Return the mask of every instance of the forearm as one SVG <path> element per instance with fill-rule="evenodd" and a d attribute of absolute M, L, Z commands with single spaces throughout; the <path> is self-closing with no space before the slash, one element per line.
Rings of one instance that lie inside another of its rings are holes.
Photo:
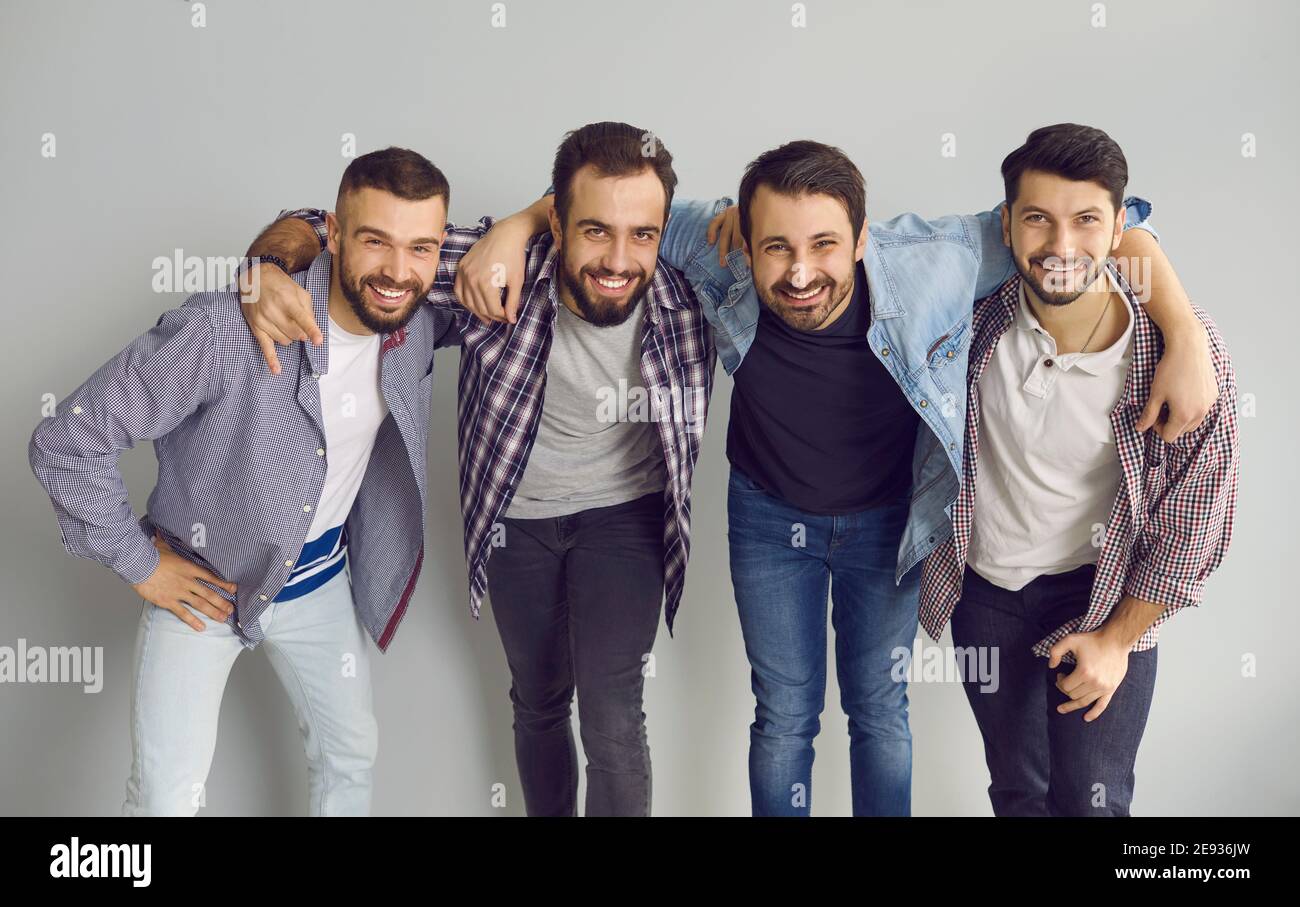
<path fill-rule="evenodd" d="M 306 221 L 293 216 L 273 221 L 254 241 L 247 252 L 247 257 L 274 256 L 285 261 L 290 272 L 296 272 L 307 268 L 320 252 L 321 246 L 316 230 Z"/>
<path fill-rule="evenodd" d="M 512 216 L 529 227 L 532 234 L 548 230 L 550 226 L 550 212 L 554 205 L 555 196 L 547 193 L 525 209 Z"/>
<path fill-rule="evenodd" d="M 214 351 L 216 339 L 206 313 L 200 306 L 183 306 L 164 312 L 153 329 L 135 340 L 59 404 L 54 414 L 43 419 L 34 432 L 29 446 L 29 461 L 35 475 L 51 498 L 68 552 L 103 562 L 132 584 L 146 580 L 158 563 L 158 554 L 140 528 L 130 505 L 128 492 L 118 467 L 119 455 L 139 441 L 159 439 L 215 397 L 220 383 Z"/>
<path fill-rule="evenodd" d="M 57 518 L 64 547 L 70 554 L 98 561 L 118 573 L 126 583 L 138 583 L 150 576 L 157 565 L 158 553 L 140 528 L 130 505 L 127 489 L 118 468 L 118 454 L 125 443 L 102 443 L 102 432 L 82 432 L 69 411 L 43 420 L 31 437 L 28 451 L 30 468 L 49 496 Z M 81 409 L 66 403 L 65 410 Z"/>
<path fill-rule="evenodd" d="M 1124 232 L 1115 256 L 1118 266 L 1166 339 L 1196 338 L 1204 340 L 1204 328 L 1192 310 L 1189 298 L 1171 263 L 1154 236 L 1144 229 L 1131 229 Z"/>
<path fill-rule="evenodd" d="M 1126 594 L 1100 627 L 1099 631 L 1112 639 L 1126 650 L 1130 649 L 1165 610 L 1165 605 L 1144 600 Z"/>
<path fill-rule="evenodd" d="M 519 235 L 529 237 L 548 230 L 550 226 L 550 213 L 554 203 L 554 194 L 547 193 L 525 208 L 493 222 L 493 229 L 518 230 Z"/>

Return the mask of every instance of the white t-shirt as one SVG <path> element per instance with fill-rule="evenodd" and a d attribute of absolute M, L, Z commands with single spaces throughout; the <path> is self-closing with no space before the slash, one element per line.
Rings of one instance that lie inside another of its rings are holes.
<path fill-rule="evenodd" d="M 328 327 L 328 369 L 318 380 L 326 446 L 317 450 L 317 456 L 327 456 L 327 471 L 320 499 L 299 560 L 278 599 L 292 597 L 294 587 L 335 568 L 347 553 L 338 536 L 359 491 L 380 425 L 389 413 L 381 391 L 379 373 L 381 338 L 379 334 L 357 335 L 346 331 L 330 317 Z"/>
<path fill-rule="evenodd" d="M 1116 290 L 1110 305 L 1122 305 L 1129 323 L 1113 345 L 1098 351 L 1058 355 L 1055 341 L 1029 310 L 1023 285 L 1012 325 L 1002 336 L 979 382 L 980 416 L 975 505 L 967 563 L 991 584 L 1017 591 L 1039 576 L 1063 573 L 1098 560 L 1100 530 L 1108 521 L 1122 478 L 1110 416 L 1122 393 L 1132 359 L 1133 315 L 1122 293 Z"/>

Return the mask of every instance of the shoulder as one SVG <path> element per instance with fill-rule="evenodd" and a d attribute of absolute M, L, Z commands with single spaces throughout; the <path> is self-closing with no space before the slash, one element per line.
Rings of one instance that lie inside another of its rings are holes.
<path fill-rule="evenodd" d="M 990 294 L 975 301 L 973 307 L 973 326 L 977 332 L 992 321 L 994 316 L 1011 310 L 1019 303 L 1020 277 L 1017 273 L 1007 280 Z"/>
<path fill-rule="evenodd" d="M 682 271 L 670 265 L 660 257 L 657 262 L 656 270 L 652 284 L 658 300 L 672 308 L 696 312 L 702 312 L 700 303 L 690 283 Z"/>
<path fill-rule="evenodd" d="M 970 249 L 974 247 L 973 230 L 970 217 L 959 215 L 946 215 L 931 220 L 909 212 L 894 217 L 884 221 L 869 221 L 868 226 L 869 236 L 873 242 L 885 247 L 923 243 L 951 244 Z"/>

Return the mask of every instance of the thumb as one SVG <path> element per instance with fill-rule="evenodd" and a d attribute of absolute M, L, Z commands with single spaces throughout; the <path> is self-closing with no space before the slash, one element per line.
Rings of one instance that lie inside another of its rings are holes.
<path fill-rule="evenodd" d="M 1145 432 L 1157 424 L 1163 405 L 1163 399 L 1152 395 L 1148 399 L 1134 428 L 1140 433 Z"/>
<path fill-rule="evenodd" d="M 1048 667 L 1051 669 L 1055 668 L 1060 664 L 1063 657 L 1071 648 L 1074 640 L 1074 634 L 1068 634 L 1053 645 L 1049 653 L 1050 658 Z"/>
<path fill-rule="evenodd" d="M 516 323 L 517 315 L 521 293 L 521 289 L 520 282 L 516 281 L 507 287 L 507 294 L 505 308 L 506 321 L 511 324 Z"/>

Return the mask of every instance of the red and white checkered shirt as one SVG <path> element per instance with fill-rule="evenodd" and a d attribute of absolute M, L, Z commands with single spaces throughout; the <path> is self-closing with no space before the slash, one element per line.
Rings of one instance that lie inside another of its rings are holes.
<path fill-rule="evenodd" d="M 1178 609 L 1200 603 L 1206 578 L 1218 567 L 1228 548 L 1235 515 L 1239 466 L 1236 383 L 1233 367 L 1218 329 L 1202 309 L 1192 306 L 1207 331 L 1219 390 L 1218 400 L 1200 427 L 1168 445 L 1153 429 L 1141 434 L 1134 429 L 1148 396 L 1163 346 L 1163 337 L 1112 263 L 1109 274 L 1134 312 L 1133 358 L 1120 399 L 1109 415 L 1123 477 L 1106 525 L 1087 612 L 1057 628 L 1034 645 L 1034 653 L 1047 658 L 1052 646 L 1068 633 L 1096 631 L 1125 594 L 1166 607 L 1134 645 L 1133 652 L 1155 647 L 1160 625 Z M 974 303 L 961 489 L 952 509 L 953 536 L 923 561 L 919 621 L 937 642 L 959 602 L 974 512 L 980 417 L 979 381 L 1002 335 L 1011 327 L 1019 298 L 1021 278 L 1016 274 L 991 295 Z"/>
<path fill-rule="evenodd" d="M 472 228 L 449 225 L 428 302 L 455 319 L 462 348 L 459 379 L 458 434 L 460 492 L 472 614 L 477 618 L 487 589 L 486 564 L 492 550 L 493 526 L 502 518 L 522 476 L 539 430 L 557 299 L 552 285 L 558 277 L 559 255 L 549 232 L 535 235 L 527 247 L 524 285 L 515 325 L 497 322 L 484 325 L 459 304 L 452 290 L 459 261 L 493 225 L 493 218 L 483 217 Z M 694 292 L 682 273 L 659 259 L 647 296 L 640 360 L 641 375 L 659 435 L 666 468 L 664 543 L 665 618 L 670 634 L 682 595 L 690 545 L 691 485 L 707 415 L 716 358 L 713 336 Z M 322 248 L 327 238 L 324 210 L 297 209 L 278 216 L 303 218 L 315 228 Z"/>

